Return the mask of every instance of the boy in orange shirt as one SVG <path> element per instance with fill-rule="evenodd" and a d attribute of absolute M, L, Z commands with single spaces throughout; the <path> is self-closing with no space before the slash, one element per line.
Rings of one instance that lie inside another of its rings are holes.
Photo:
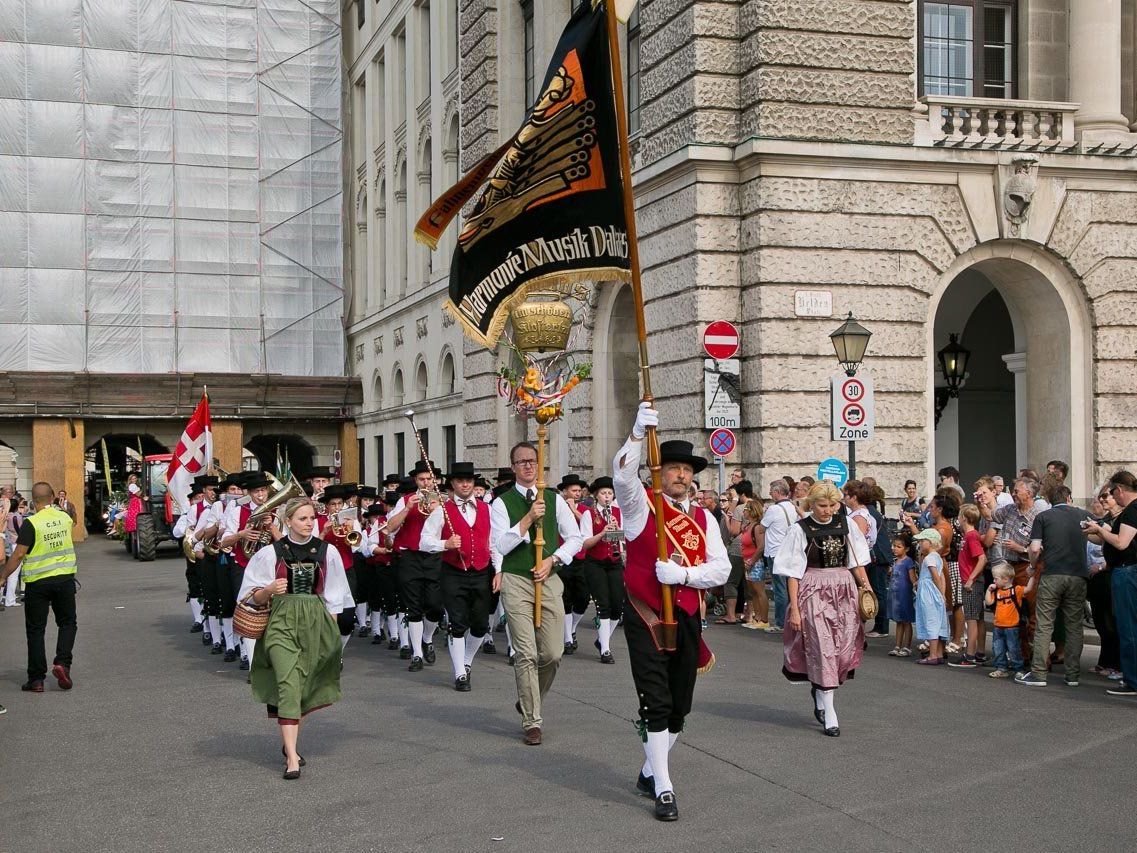
<path fill-rule="evenodd" d="M 1029 617 L 1024 597 L 1033 590 L 1036 581 L 1033 568 L 1027 569 L 1030 577 L 1026 587 L 1014 585 L 1014 570 L 1007 562 L 999 562 L 992 567 L 994 583 L 989 586 L 985 598 L 986 605 L 994 607 L 993 653 L 995 669 L 988 676 L 992 678 L 1009 678 L 1008 662 L 1015 672 L 1025 671 L 1019 640 L 1020 626 L 1026 623 Z"/>

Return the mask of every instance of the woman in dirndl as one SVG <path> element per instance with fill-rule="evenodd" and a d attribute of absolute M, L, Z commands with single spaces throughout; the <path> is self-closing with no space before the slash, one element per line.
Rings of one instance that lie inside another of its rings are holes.
<path fill-rule="evenodd" d="M 856 524 L 851 524 L 841 504 L 841 492 L 828 480 L 813 484 L 804 503 L 808 513 L 791 527 L 774 561 L 774 573 L 787 577 L 789 604 L 783 637 L 784 676 L 791 681 L 810 681 L 815 717 L 829 737 L 837 737 L 840 733 L 834 702 L 835 690 L 854 674 L 861 661 L 865 643 L 863 626 L 858 609 L 858 588 L 870 589 L 865 567 L 870 559 L 867 541 Z"/>
<path fill-rule="evenodd" d="M 283 779 L 297 779 L 305 762 L 297 751 L 300 722 L 305 715 L 339 700 L 342 649 L 336 615 L 354 606 L 339 551 L 313 536 L 316 514 L 315 504 L 308 498 L 294 498 L 283 511 L 286 535 L 269 547 L 262 548 L 248 561 L 238 601 L 251 593 L 256 604 L 270 604 L 270 615 L 263 637 L 256 643 L 250 673 L 253 697 L 267 705 L 269 717 L 278 720 L 286 766 Z"/>

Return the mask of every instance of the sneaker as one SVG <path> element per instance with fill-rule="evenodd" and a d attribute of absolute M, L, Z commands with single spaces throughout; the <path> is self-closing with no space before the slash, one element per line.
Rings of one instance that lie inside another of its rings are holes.
<path fill-rule="evenodd" d="M 1110 673 L 1107 677 L 1107 679 L 1112 681 L 1121 682 L 1123 677 L 1122 673 L 1118 671 L 1115 671 Z"/>
<path fill-rule="evenodd" d="M 1117 687 L 1107 689 L 1106 692 L 1108 695 L 1119 696 L 1137 696 L 1137 689 L 1130 687 L 1123 682 L 1119 682 Z"/>
<path fill-rule="evenodd" d="M 1002 679 L 1009 678 L 1010 675 L 1009 671 L 1001 669 L 995 669 L 991 672 L 987 674 L 989 678 Z"/>
<path fill-rule="evenodd" d="M 36 681 L 29 680 L 29 681 L 21 685 L 21 691 L 25 692 L 42 693 L 44 692 L 44 684 L 43 680 L 34 680 Z"/>
<path fill-rule="evenodd" d="M 901 655 L 901 651 L 900 647 L 895 647 L 889 651 L 887 655 L 896 657 Z"/>
<path fill-rule="evenodd" d="M 974 659 L 965 655 L 958 660 L 948 661 L 948 666 L 959 668 L 977 668 L 978 664 Z"/>
<path fill-rule="evenodd" d="M 703 619 L 702 621 L 701 619 L 701 629 L 702 631 L 706 631 L 708 627 L 708 625 L 707 620 Z"/>
<path fill-rule="evenodd" d="M 875 631 L 867 632 L 865 636 L 872 639 L 885 637 L 889 635 Z"/>
<path fill-rule="evenodd" d="M 1021 684 L 1028 686 L 1046 686 L 1047 682 L 1045 678 L 1038 678 L 1031 672 L 1021 672 L 1015 675 L 1015 682 Z"/>
<path fill-rule="evenodd" d="M 1067 679 L 1065 682 L 1066 686 L 1073 687 L 1078 687 L 1080 682 L 1077 680 L 1071 680 Z"/>
<path fill-rule="evenodd" d="M 763 630 L 767 633 L 774 634 L 782 633 L 783 629 L 781 626 L 775 625 L 770 625 Z"/>

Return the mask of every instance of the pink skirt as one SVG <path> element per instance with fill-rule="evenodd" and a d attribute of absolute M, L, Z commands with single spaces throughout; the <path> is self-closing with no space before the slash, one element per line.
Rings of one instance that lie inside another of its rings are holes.
<path fill-rule="evenodd" d="M 799 582 L 797 601 L 802 623 L 800 631 L 793 628 L 787 617 L 783 633 L 784 655 L 783 675 L 791 681 L 810 681 L 817 689 L 835 689 L 853 676 L 861 662 L 865 643 L 863 626 L 857 608 L 857 587 L 852 573 L 847 569 L 821 569 L 809 568 Z"/>

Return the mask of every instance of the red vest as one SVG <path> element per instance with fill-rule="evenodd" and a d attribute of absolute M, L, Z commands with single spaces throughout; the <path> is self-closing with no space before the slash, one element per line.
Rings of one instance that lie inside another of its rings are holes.
<path fill-rule="evenodd" d="M 649 515 L 643 531 L 634 539 L 626 539 L 627 557 L 625 576 L 625 584 L 628 594 L 645 603 L 657 613 L 661 611 L 661 585 L 656 577 L 655 564 L 658 558 L 654 509 L 650 492 L 648 498 Z M 690 615 L 695 615 L 699 612 L 700 591 L 685 586 L 679 585 L 674 587 L 674 604 Z M 699 506 L 694 519 L 705 535 L 708 523 L 708 512 Z M 706 561 L 705 543 L 700 557 Z"/>
<path fill-rule="evenodd" d="M 482 501 L 475 501 L 476 516 L 472 528 L 468 523 L 453 501 L 446 501 L 443 505 L 443 510 L 449 523 L 443 525 L 442 538 L 448 538 L 447 533 L 460 536 L 462 541 L 461 551 L 447 550 L 442 551 L 442 561 L 451 567 L 471 571 L 484 571 L 490 566 L 490 531 L 491 527 L 489 506 Z"/>
<path fill-rule="evenodd" d="M 602 562 L 619 562 L 619 551 L 617 546 L 601 539 L 595 546 L 587 551 L 587 557 Z M 598 508 L 594 506 L 589 508 L 592 519 L 592 525 L 593 535 L 606 528 L 607 524 Z M 618 527 L 622 525 L 622 517 L 619 508 L 610 506 L 610 512 Z"/>
<path fill-rule="evenodd" d="M 381 566 L 386 566 L 390 565 L 393 555 L 389 552 L 384 554 L 374 554 L 366 559 L 366 563 L 370 565 Z M 379 521 L 370 526 L 369 530 L 367 535 L 371 535 L 375 527 L 379 526 Z M 386 532 L 378 534 L 380 543 L 384 542 L 386 538 Z"/>
<path fill-rule="evenodd" d="M 406 519 L 395 534 L 394 547 L 396 551 L 408 550 L 415 551 L 421 551 L 420 540 L 426 517 L 422 513 L 417 506 L 406 505 Z"/>
<path fill-rule="evenodd" d="M 232 551 L 232 557 L 243 570 L 247 565 L 251 557 L 245 555 L 244 550 L 244 544 L 243 540 L 238 540 L 234 545 Z M 252 513 L 251 507 L 247 505 L 238 506 L 238 523 L 237 532 L 243 531 Z"/>
<path fill-rule="evenodd" d="M 339 552 L 345 571 L 352 571 L 354 567 L 354 552 L 345 540 L 335 535 L 327 516 L 317 516 L 317 528 L 316 535 Z"/>

